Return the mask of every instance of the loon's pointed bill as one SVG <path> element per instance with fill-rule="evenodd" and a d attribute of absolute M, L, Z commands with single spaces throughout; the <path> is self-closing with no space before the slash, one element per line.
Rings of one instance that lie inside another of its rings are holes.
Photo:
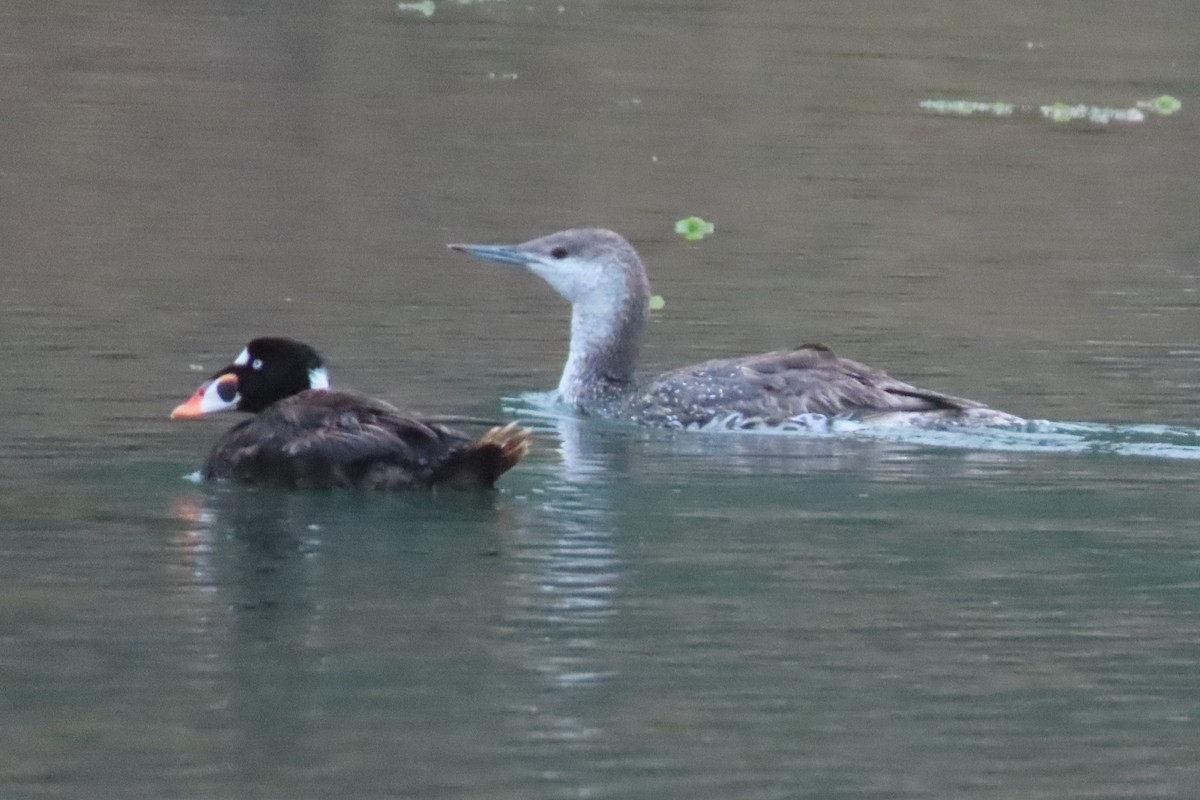
<path fill-rule="evenodd" d="M 515 246 L 496 245 L 448 244 L 449 249 L 496 262 L 521 266 L 526 266 L 537 259 L 534 255 Z"/>

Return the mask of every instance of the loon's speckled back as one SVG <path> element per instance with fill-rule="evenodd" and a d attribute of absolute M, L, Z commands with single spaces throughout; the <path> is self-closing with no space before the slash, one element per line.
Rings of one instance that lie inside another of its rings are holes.
<path fill-rule="evenodd" d="M 566 230 L 516 245 L 449 245 L 453 249 L 493 261 L 521 266 L 540 276 L 573 305 L 569 354 L 558 388 L 559 399 L 583 413 L 629 419 L 643 424 L 685 428 L 702 427 L 719 422 L 728 428 L 751 424 L 781 425 L 800 416 L 851 417 L 864 420 L 899 415 L 924 424 L 1009 424 L 1020 419 L 980 403 L 916 387 L 890 377 L 883 371 L 837 356 L 824 345 L 806 345 L 793 351 L 778 351 L 731 359 L 720 359 L 671 370 L 641 386 L 634 375 L 651 293 L 642 261 L 628 241 L 613 231 L 595 228 Z"/>

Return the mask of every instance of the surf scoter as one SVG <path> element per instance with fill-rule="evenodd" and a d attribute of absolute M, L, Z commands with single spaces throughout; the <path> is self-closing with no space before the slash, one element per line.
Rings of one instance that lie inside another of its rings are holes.
<path fill-rule="evenodd" d="M 557 390 L 558 399 L 582 413 L 619 418 L 662 427 L 731 429 L 782 425 L 803 417 L 852 418 L 868 422 L 885 418 L 930 426 L 1009 424 L 1020 419 L 980 403 L 920 388 L 895 379 L 880 370 L 839 356 L 823 345 L 805 345 L 792 351 L 776 351 L 737 358 L 712 360 L 670 371 L 640 384 L 634 374 L 649 307 L 650 289 L 643 263 L 630 243 L 616 232 L 602 229 L 576 229 L 563 231 L 515 245 L 450 244 L 451 249 L 501 263 L 522 266 L 542 278 L 572 304 L 570 350 Z"/>
<path fill-rule="evenodd" d="M 299 487 L 363 487 L 385 489 L 448 487 L 487 490 L 528 452 L 531 433 L 515 423 L 492 427 L 476 440 L 442 423 L 451 420 L 409 415 L 383 401 L 332 389 L 321 355 L 311 346 L 289 338 L 267 337 L 253 339 L 229 365 L 218 371 L 170 414 L 173 420 L 235 410 L 255 414 L 222 434 L 200 469 L 203 479 Z"/>

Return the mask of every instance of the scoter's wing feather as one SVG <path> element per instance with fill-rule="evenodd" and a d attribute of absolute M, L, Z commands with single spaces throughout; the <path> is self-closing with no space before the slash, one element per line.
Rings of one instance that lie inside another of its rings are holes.
<path fill-rule="evenodd" d="M 639 411 L 649 420 L 674 426 L 701 424 L 730 413 L 775 423 L 802 414 L 863 416 L 891 412 L 956 411 L 984 407 L 975 402 L 921 389 L 894 379 L 880 370 L 835 355 L 830 349 L 821 345 L 807 345 L 793 351 L 777 351 L 733 359 L 715 360 L 667 372 L 655 379 L 638 401 Z"/>
<path fill-rule="evenodd" d="M 214 447 L 204 468 L 205 477 L 224 478 L 247 483 L 269 483 L 290 486 L 344 486 L 359 485 L 390 487 L 428 483 L 441 462 L 452 453 L 471 444 L 469 438 L 441 425 L 426 423 L 387 404 L 348 393 L 319 390 L 303 392 L 280 402 L 229 430 Z"/>

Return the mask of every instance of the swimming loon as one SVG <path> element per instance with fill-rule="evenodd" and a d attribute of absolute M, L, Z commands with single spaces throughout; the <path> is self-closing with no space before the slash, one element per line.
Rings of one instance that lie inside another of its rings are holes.
<path fill-rule="evenodd" d="M 864 420 L 897 419 L 933 426 L 1006 424 L 1020 421 L 1017 417 L 988 408 L 984 404 L 912 386 L 864 364 L 836 356 L 830 348 L 814 343 L 789 351 L 776 351 L 736 358 L 713 360 L 668 371 L 641 385 L 634 375 L 649 308 L 650 289 L 644 266 L 630 242 L 615 232 L 603 229 L 570 229 L 515 245 L 450 244 L 450 249 L 501 263 L 523 266 L 543 279 L 572 304 L 569 352 L 557 391 L 558 398 L 581 413 L 632 420 L 644 424 L 675 428 L 778 426 L 813 415 Z"/>

